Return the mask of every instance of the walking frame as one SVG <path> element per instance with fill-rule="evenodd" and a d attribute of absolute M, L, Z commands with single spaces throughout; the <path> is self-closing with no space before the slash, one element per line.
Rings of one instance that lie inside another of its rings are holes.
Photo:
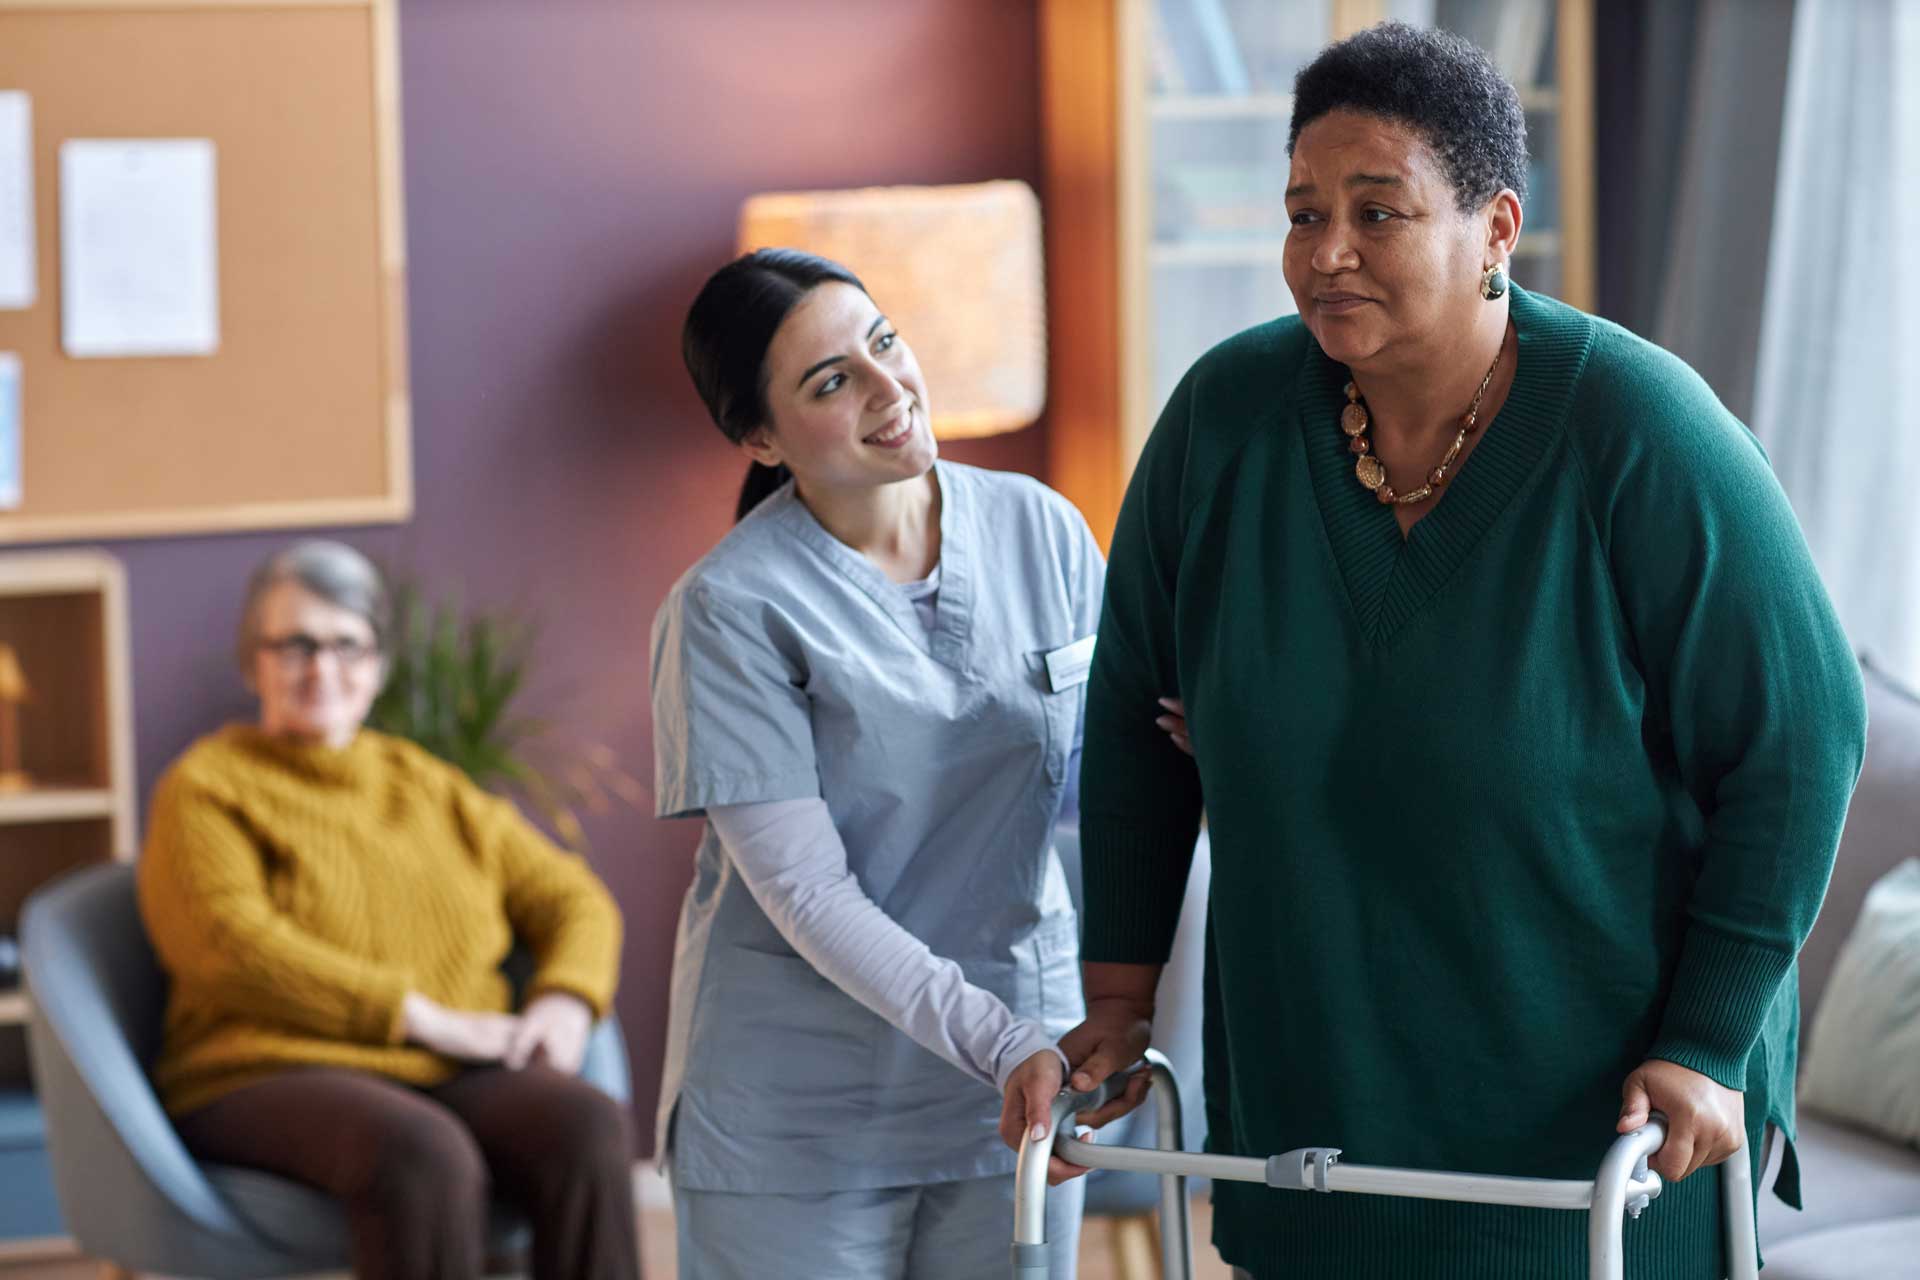
<path fill-rule="evenodd" d="M 1045 1204 L 1049 1153 L 1081 1166 L 1161 1175 L 1160 1236 L 1163 1280 L 1192 1280 L 1191 1235 L 1186 1179 L 1192 1177 L 1258 1183 L 1281 1190 L 1326 1194 L 1344 1192 L 1589 1212 L 1589 1280 L 1624 1280 L 1623 1219 L 1638 1217 L 1662 1191 L 1662 1179 L 1646 1163 L 1666 1139 L 1665 1117 L 1655 1114 L 1646 1125 L 1613 1140 L 1591 1181 L 1442 1172 L 1341 1163 L 1339 1148 L 1307 1147 L 1266 1158 L 1201 1154 L 1185 1152 L 1179 1091 L 1171 1063 L 1155 1050 L 1146 1053 L 1158 1118 L 1157 1149 L 1095 1144 L 1072 1137 L 1071 1117 L 1118 1096 L 1125 1088 L 1127 1073 L 1117 1073 L 1088 1094 L 1064 1092 L 1053 1101 L 1049 1142 L 1023 1138 L 1017 1167 L 1012 1272 L 1016 1280 L 1048 1280 Z M 1723 1165 L 1723 1221 L 1730 1280 L 1758 1280 L 1751 1169 L 1744 1146 Z"/>

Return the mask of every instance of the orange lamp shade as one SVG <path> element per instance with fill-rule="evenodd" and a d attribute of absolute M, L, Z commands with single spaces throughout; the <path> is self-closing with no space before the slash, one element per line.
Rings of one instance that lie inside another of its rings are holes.
<path fill-rule="evenodd" d="M 1044 408 L 1046 381 L 1045 297 L 1039 204 L 1031 188 L 1016 180 L 980 184 L 760 194 L 747 199 L 741 212 L 739 248 L 796 248 L 836 261 L 858 276 L 913 350 L 925 375 L 936 438 L 961 439 L 1018 430 L 1035 422 Z"/>

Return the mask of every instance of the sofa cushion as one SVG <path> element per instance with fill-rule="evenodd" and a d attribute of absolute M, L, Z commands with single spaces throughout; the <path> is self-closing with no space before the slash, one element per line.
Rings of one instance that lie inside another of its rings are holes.
<path fill-rule="evenodd" d="M 1912 1214 L 1920 1210 L 1920 1153 L 1853 1128 L 1811 1110 L 1801 1110 L 1796 1152 L 1800 1163 L 1805 1210 L 1795 1211 L 1771 1194 L 1761 1194 L 1758 1209 L 1759 1234 L 1768 1263 L 1767 1280 L 1775 1280 L 1772 1264 L 1775 1244 L 1816 1232 Z M 1768 1188 L 1783 1158 L 1785 1143 L 1775 1140 L 1768 1173 L 1760 1185 Z M 1863 1276 L 1884 1274 L 1865 1270 L 1853 1274 Z"/>
<path fill-rule="evenodd" d="M 1909 859 L 1884 877 L 1871 890 L 1854 930 L 1842 949 L 1810 1035 L 1799 1096 L 1803 1104 L 1896 1141 L 1920 1146 L 1920 859 Z"/>
<path fill-rule="evenodd" d="M 1920 1254 L 1920 1214 L 1878 1222 L 1833 1228 L 1800 1236 L 1791 1241 L 1764 1249 L 1764 1280 L 1861 1280 L 1866 1277 L 1887 1278 L 1914 1275 Z"/>

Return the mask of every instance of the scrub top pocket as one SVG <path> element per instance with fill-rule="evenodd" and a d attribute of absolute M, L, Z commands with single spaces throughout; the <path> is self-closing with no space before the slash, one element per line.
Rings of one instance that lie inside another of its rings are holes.
<path fill-rule="evenodd" d="M 1075 745 L 1083 707 L 1086 686 L 1084 682 L 1059 692 L 1052 690 L 1046 656 L 1055 649 L 1041 649 L 1027 652 L 1028 682 L 1042 700 L 1046 724 L 1046 770 L 1049 781 L 1057 785 L 1065 782 L 1068 761 Z"/>
<path fill-rule="evenodd" d="M 1055 1036 L 1063 1035 L 1085 1017 L 1085 1009 L 1079 961 L 1079 923 L 1076 915 L 1054 917 L 1039 927 L 1030 943 L 1035 953 L 1035 962 L 1032 967 L 1033 1005 L 1040 1019 Z"/>

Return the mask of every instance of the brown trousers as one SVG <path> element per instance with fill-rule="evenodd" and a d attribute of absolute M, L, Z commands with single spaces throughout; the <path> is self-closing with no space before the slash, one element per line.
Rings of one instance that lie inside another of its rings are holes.
<path fill-rule="evenodd" d="M 175 1122 L 188 1149 L 204 1160 L 265 1170 L 319 1188 L 343 1201 L 350 1224 L 353 1273 L 362 1280 L 476 1280 L 483 1275 L 488 1204 L 495 1195 L 525 1212 L 533 1224 L 532 1280 L 638 1280 L 639 1264 L 626 1109 L 583 1081 L 538 1065 L 516 1071 L 492 1067 L 469 1070 L 436 1089 L 416 1090 L 364 1072 L 319 1068 L 290 1071 L 227 1094 Z"/>

